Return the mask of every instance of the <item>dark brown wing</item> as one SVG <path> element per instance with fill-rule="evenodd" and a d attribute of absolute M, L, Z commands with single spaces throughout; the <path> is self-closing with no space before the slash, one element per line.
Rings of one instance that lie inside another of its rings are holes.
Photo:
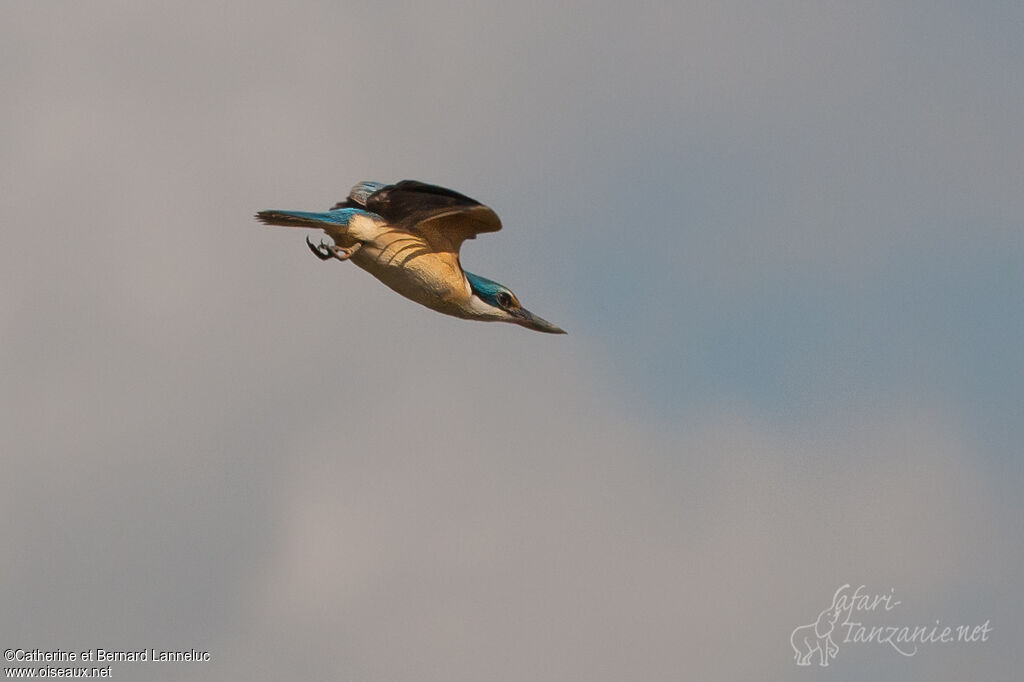
<path fill-rule="evenodd" d="M 477 234 L 501 230 L 501 221 L 490 208 L 466 196 L 452 190 L 411 180 L 404 180 L 398 183 L 381 188 L 368 196 L 365 205 L 366 209 L 380 215 L 389 223 L 397 228 L 421 234 L 436 250 L 458 252 L 461 243 L 466 239 L 474 238 Z"/>

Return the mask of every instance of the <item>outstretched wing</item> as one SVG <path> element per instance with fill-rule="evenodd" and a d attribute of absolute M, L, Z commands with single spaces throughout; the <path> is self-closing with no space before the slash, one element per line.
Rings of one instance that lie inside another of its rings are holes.
<path fill-rule="evenodd" d="M 378 189 L 366 198 L 365 208 L 381 216 L 390 224 L 397 228 L 420 234 L 436 250 L 457 253 L 463 240 L 475 238 L 477 234 L 501 230 L 500 218 L 490 208 L 466 196 L 452 190 L 411 180 L 404 180 L 398 183 Z"/>

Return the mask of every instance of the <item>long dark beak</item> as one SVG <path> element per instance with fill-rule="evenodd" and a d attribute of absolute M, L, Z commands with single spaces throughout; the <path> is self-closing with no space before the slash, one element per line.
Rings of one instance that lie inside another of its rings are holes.
<path fill-rule="evenodd" d="M 564 330 L 557 326 L 531 313 L 524 308 L 520 308 L 513 313 L 515 322 L 520 325 L 533 330 L 546 333 L 557 334 L 567 334 Z"/>

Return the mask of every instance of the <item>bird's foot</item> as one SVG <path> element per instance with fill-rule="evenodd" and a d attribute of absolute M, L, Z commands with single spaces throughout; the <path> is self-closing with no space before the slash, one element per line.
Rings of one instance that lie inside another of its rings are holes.
<path fill-rule="evenodd" d="M 322 239 L 319 245 L 314 245 L 307 236 L 306 241 L 311 251 L 320 259 L 324 261 L 335 258 L 341 261 L 347 260 L 360 248 L 361 244 L 356 243 L 353 247 L 345 248 L 335 245 L 326 244 Z"/>

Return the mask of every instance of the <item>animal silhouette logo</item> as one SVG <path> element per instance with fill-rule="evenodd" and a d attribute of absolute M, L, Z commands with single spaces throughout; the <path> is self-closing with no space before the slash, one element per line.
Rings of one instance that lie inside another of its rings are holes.
<path fill-rule="evenodd" d="M 815 622 L 799 626 L 791 632 L 791 644 L 795 652 L 794 659 L 798 666 L 809 666 L 816 652 L 818 655 L 818 664 L 824 667 L 829 665 L 829 661 L 837 655 L 839 648 L 831 636 L 842 611 L 838 603 L 840 588 L 834 595 L 831 606 L 821 612 Z"/>

